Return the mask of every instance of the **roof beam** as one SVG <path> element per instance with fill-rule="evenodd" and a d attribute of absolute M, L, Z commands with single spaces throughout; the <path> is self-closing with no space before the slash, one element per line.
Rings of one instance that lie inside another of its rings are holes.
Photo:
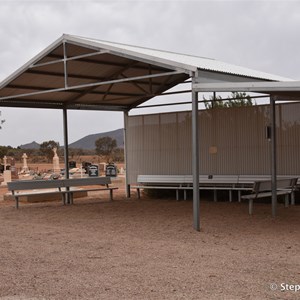
<path fill-rule="evenodd" d="M 108 79 L 117 79 L 120 74 L 122 74 L 122 72 L 126 70 L 137 63 L 138 62 L 132 62 L 130 63 L 120 70 L 119 70 L 116 72 L 115 72 L 109 76 L 108 75 Z M 73 99 L 69 99 L 69 102 L 76 102 L 85 95 L 97 88 L 97 86 L 91 86 L 93 87 L 89 88 L 84 92 L 80 95 L 72 98 Z M 110 91 L 114 84 L 115 83 L 111 83 L 105 93 L 103 101 L 106 97 L 109 90 Z"/>
<path fill-rule="evenodd" d="M 131 84 L 138 88 L 140 90 L 144 93 L 148 94 L 150 92 L 146 90 L 142 87 L 135 81 L 133 82 L 131 82 Z M 123 78 L 127 79 L 128 77 L 126 75 L 122 74 L 120 74 Z M 150 79 L 151 81 L 151 78 Z"/>
<path fill-rule="evenodd" d="M 237 82 L 215 83 L 199 83 L 193 84 L 193 88 L 198 92 L 233 92 L 231 91 L 240 92 L 256 92 L 265 93 L 270 94 L 268 93 L 285 92 L 295 92 L 300 91 L 300 81 L 291 81 L 287 82 Z"/>
<path fill-rule="evenodd" d="M 27 70 L 26 73 L 41 75 L 56 77 L 59 77 L 63 79 L 64 75 L 64 73 L 62 72 L 42 71 L 31 69 L 29 70 Z M 68 78 L 84 79 L 93 80 L 104 80 L 107 78 L 105 77 L 96 76 L 88 75 L 83 75 L 68 73 Z M 148 81 L 135 81 L 136 83 L 148 85 Z M 160 85 L 160 83 L 152 82 L 152 85 Z"/>
<path fill-rule="evenodd" d="M 53 88 L 47 87 L 40 87 L 32 86 L 14 85 L 8 85 L 7 88 L 25 89 L 32 90 L 42 91 L 46 90 L 50 90 Z M 142 94 L 128 93 L 114 92 L 110 92 L 111 95 L 122 96 L 122 95 L 127 96 L 143 96 Z M 103 95 L 104 95 L 108 92 L 105 91 L 101 92 L 102 91 L 89 91 L 88 94 Z M 80 94 L 84 92 L 86 91 L 78 90 L 74 90 L 71 92 Z"/>
<path fill-rule="evenodd" d="M 160 83 L 161 88 L 157 90 L 156 90 L 154 94 L 149 94 L 144 96 L 146 97 L 142 97 L 137 101 L 130 105 L 129 110 L 133 108 L 154 97 L 160 95 L 160 93 L 165 91 L 168 90 L 184 80 L 185 80 L 190 77 L 187 74 L 183 73 L 182 73 L 176 77 L 173 81 L 169 83 L 165 86 L 163 87 Z M 186 77 L 183 77 L 184 76 Z"/>
<path fill-rule="evenodd" d="M 125 67 L 129 64 L 118 63 L 114 62 L 109 62 L 101 60 L 89 59 L 82 58 L 84 59 L 79 59 L 79 61 L 83 62 L 88 63 L 103 65 L 113 66 L 120 67 Z M 133 66 L 132 69 L 138 69 L 148 71 L 148 63 L 145 67 L 141 65 L 140 66 L 138 65 Z M 170 69 L 169 69 L 161 67 L 157 67 L 153 65 L 152 70 L 157 71 L 161 71 L 172 70 Z M 46 57 L 61 58 L 61 56 L 56 54 L 50 54 Z M 137 62 L 140 63 L 140 61 L 137 61 L 132 59 L 133 62 Z M 60 60 L 62 60 L 61 63 L 63 62 L 63 59 Z"/>
<path fill-rule="evenodd" d="M 65 106 L 67 109 L 76 110 L 87 110 L 110 111 L 126 111 L 129 109 L 125 106 L 121 105 L 108 105 L 98 104 L 100 105 L 94 104 L 76 104 L 66 105 L 60 102 L 53 103 L 53 102 L 50 103 L 46 101 L 44 102 L 39 101 L 32 99 L 26 99 L 27 100 L 26 102 L 22 101 L 0 101 L 0 107 L 4 107 L 27 108 L 31 108 L 54 109 L 63 109 Z"/>
<path fill-rule="evenodd" d="M 60 63 L 71 61 L 93 56 L 98 55 L 104 54 L 110 52 L 105 50 L 102 50 L 94 53 L 85 54 L 72 57 L 59 59 L 57 60 L 50 61 L 43 63 L 32 64 L 29 68 L 34 68 L 48 65 Z M 50 56 L 49 54 L 48 57 Z"/>
<path fill-rule="evenodd" d="M 64 77 L 64 73 L 62 72 L 42 71 L 31 69 L 29 70 L 27 70 L 26 73 L 34 74 L 38 75 L 42 75 L 55 77 L 59 77 L 63 78 Z M 68 77 L 71 78 L 82 79 L 99 80 L 104 80 L 105 78 L 106 77 L 94 76 L 90 75 L 86 75 L 72 74 L 68 73 Z"/>
<path fill-rule="evenodd" d="M 165 72 L 157 74 L 147 75 L 134 77 L 119 79 L 105 81 L 79 85 L 74 86 L 70 86 L 66 88 L 58 88 L 47 90 L 28 93 L 25 93 L 17 95 L 10 96 L 0 97 L 0 100 L 4 100 L 20 98 L 28 96 L 35 96 L 48 93 L 59 92 L 70 91 L 77 90 L 83 88 L 87 88 L 95 86 L 108 85 L 114 83 L 120 83 L 133 81 L 143 79 L 161 77 L 179 74 L 183 74 L 182 73 L 181 71 L 172 71 L 168 72 Z"/>

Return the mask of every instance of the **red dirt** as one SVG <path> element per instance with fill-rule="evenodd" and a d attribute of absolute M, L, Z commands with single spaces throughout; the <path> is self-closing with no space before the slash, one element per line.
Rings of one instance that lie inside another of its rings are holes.
<path fill-rule="evenodd" d="M 35 204 L 21 204 L 19 211 L 14 208 L 14 202 L 0 201 L 0 258 L 1 262 L 0 283 L 0 300 L 26 299 L 199 299 L 300 299 L 300 291 L 280 291 L 281 283 L 290 284 L 300 284 L 300 206 L 284 208 L 281 204 L 278 208 L 278 218 L 272 219 L 270 215 L 271 207 L 267 204 L 254 204 L 254 216 L 248 216 L 247 203 L 237 203 L 201 201 L 201 231 L 197 232 L 192 229 L 192 200 L 177 202 L 173 199 L 151 199 L 144 197 L 140 200 L 136 199 L 135 195 L 129 200 L 124 197 L 124 188 L 115 193 L 115 201 L 109 202 L 107 193 L 91 194 L 88 198 L 76 200 L 73 206 L 62 206 L 60 202 L 54 202 Z M 272 283 L 277 284 L 278 289 L 273 291 L 269 288 Z"/>

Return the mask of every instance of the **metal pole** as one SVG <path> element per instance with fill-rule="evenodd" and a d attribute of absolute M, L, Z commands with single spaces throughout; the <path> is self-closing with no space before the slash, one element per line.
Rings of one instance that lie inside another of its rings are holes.
<path fill-rule="evenodd" d="M 67 114 L 67 110 L 64 106 L 63 111 L 63 123 L 64 141 L 64 154 L 65 172 L 65 178 L 68 179 L 69 179 L 69 161 L 68 136 L 68 125 Z M 68 192 L 66 195 L 66 201 L 69 205 L 70 203 L 70 198 Z"/>
<path fill-rule="evenodd" d="M 213 92 L 213 99 L 212 104 L 212 108 L 214 108 L 216 99 L 216 92 Z"/>
<path fill-rule="evenodd" d="M 63 41 L 63 45 L 64 61 L 63 59 L 64 63 L 64 84 L 65 88 L 68 88 L 68 80 L 67 65 L 67 58 L 66 43 L 67 42 Z"/>
<path fill-rule="evenodd" d="M 192 86 L 192 158 L 193 178 L 193 226 L 195 230 L 200 231 L 200 214 L 199 210 L 200 206 L 199 183 L 199 154 L 198 131 L 198 91 L 197 93 Z M 193 77 L 193 85 L 195 81 Z"/>
<path fill-rule="evenodd" d="M 271 172 L 272 192 L 272 217 L 276 217 L 277 199 L 277 184 L 276 180 L 277 176 L 276 159 L 276 115 L 275 98 L 272 96 L 270 96 L 270 106 L 271 126 Z"/>
<path fill-rule="evenodd" d="M 130 193 L 130 186 L 128 183 L 128 168 L 127 161 L 128 163 L 127 152 L 127 125 L 128 117 L 128 113 L 127 111 L 123 113 L 124 119 L 124 154 L 125 178 L 126 198 L 130 198 L 131 194 Z"/>

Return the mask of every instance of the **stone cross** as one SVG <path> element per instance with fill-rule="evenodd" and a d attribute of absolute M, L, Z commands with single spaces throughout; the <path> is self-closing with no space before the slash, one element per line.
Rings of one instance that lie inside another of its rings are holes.
<path fill-rule="evenodd" d="M 29 168 L 28 170 L 27 159 L 28 157 L 25 152 L 22 156 L 23 160 L 23 163 L 22 172 L 28 172 Z"/>
<path fill-rule="evenodd" d="M 57 149 L 55 146 L 53 149 L 54 154 L 53 161 L 53 169 L 54 173 L 58 173 L 59 175 L 60 171 L 59 158 L 57 154 Z"/>
<path fill-rule="evenodd" d="M 52 149 L 54 153 L 54 157 L 58 157 L 57 152 L 57 148 L 55 147 Z"/>

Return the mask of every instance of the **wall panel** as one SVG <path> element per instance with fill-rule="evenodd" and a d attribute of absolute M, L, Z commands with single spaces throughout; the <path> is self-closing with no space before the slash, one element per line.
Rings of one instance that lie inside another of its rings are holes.
<path fill-rule="evenodd" d="M 200 174 L 270 174 L 270 141 L 266 138 L 265 129 L 270 123 L 270 114 L 269 105 L 262 106 L 240 107 L 228 109 L 215 109 L 199 111 Z M 127 140 L 127 165 L 129 173 L 129 183 L 135 183 L 138 174 L 192 174 L 192 152 L 191 111 L 184 112 L 178 112 L 128 117 Z M 299 175 L 300 169 L 300 105 L 296 103 L 276 105 L 277 155 L 277 174 Z"/>

